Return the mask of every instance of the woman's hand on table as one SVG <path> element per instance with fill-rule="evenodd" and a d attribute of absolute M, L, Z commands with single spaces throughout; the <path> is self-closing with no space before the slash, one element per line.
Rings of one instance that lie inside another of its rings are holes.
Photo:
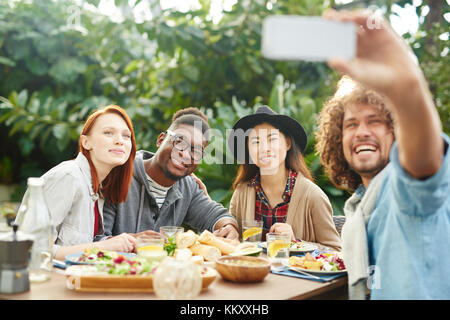
<path fill-rule="evenodd" d="M 292 228 L 289 224 L 285 223 L 274 223 L 269 230 L 270 233 L 287 233 L 291 235 L 291 240 L 295 240 L 295 236 L 293 232 Z"/>
<path fill-rule="evenodd" d="M 98 247 L 102 249 L 106 250 L 126 252 L 134 252 L 135 250 L 136 239 L 133 235 L 126 233 L 121 233 L 123 234 L 109 238 L 106 240 L 98 242 L 95 243 L 97 248 Z"/>
<path fill-rule="evenodd" d="M 130 235 L 131 235 L 135 238 L 136 238 L 143 235 L 160 235 L 162 234 L 156 231 L 150 230 L 146 230 L 138 233 L 130 233 Z"/>

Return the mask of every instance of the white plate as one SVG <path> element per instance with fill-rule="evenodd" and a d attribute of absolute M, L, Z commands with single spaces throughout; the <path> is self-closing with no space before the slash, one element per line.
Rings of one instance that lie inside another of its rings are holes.
<path fill-rule="evenodd" d="M 337 271 L 328 271 L 316 270 L 306 269 L 298 267 L 294 267 L 288 264 L 290 263 L 283 261 L 282 264 L 287 267 L 291 270 L 296 271 L 300 273 L 309 273 L 315 275 L 333 275 L 347 273 L 346 269 Z"/>
<path fill-rule="evenodd" d="M 315 245 L 310 243 L 303 243 L 303 244 L 302 248 L 289 248 L 290 255 L 291 254 L 301 254 L 315 251 L 315 250 L 319 248 Z M 262 242 L 258 244 L 267 251 L 267 244 L 266 242 Z"/>
<path fill-rule="evenodd" d="M 297 253 L 304 253 L 316 251 L 315 250 L 319 248 L 315 245 L 310 243 L 303 243 L 302 247 L 300 248 L 290 248 L 290 252 Z"/>

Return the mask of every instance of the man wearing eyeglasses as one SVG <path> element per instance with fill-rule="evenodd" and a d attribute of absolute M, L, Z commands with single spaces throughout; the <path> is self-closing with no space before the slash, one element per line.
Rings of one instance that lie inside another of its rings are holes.
<path fill-rule="evenodd" d="M 125 232 L 134 234 L 143 233 L 148 233 L 152 230 L 158 232 L 161 226 L 179 226 L 184 223 L 200 231 L 208 230 L 219 236 L 231 239 L 238 239 L 237 223 L 234 217 L 220 204 L 210 199 L 199 186 L 192 174 L 196 170 L 204 155 L 204 150 L 209 140 L 209 127 L 206 116 L 199 110 L 195 108 L 189 108 L 178 111 L 173 117 L 170 127 L 158 136 L 156 154 L 143 150 L 138 151 L 135 158 L 133 180 L 129 189 L 126 202 L 115 204 L 105 202 L 103 213 L 104 221 L 105 237 L 112 236 Z"/>

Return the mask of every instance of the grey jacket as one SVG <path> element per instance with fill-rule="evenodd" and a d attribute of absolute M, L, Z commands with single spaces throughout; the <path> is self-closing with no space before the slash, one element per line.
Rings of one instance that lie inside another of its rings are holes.
<path fill-rule="evenodd" d="M 158 208 L 155 198 L 151 195 L 148 181 L 145 174 L 145 170 L 143 160 L 150 159 L 154 154 L 143 150 L 137 152 L 134 164 L 133 178 L 128 193 L 126 202 L 117 204 L 113 204 L 105 201 L 103 212 L 105 236 L 112 236 L 120 234 L 124 232 L 129 233 L 135 233 L 147 230 L 159 231 L 159 227 L 167 225 L 179 226 L 183 223 L 201 231 L 206 230 L 213 231 L 216 223 L 223 218 L 235 219 L 222 205 L 209 199 L 199 187 L 193 178 L 189 176 L 183 178 L 176 182 L 168 192 L 164 203 L 161 208 Z"/>

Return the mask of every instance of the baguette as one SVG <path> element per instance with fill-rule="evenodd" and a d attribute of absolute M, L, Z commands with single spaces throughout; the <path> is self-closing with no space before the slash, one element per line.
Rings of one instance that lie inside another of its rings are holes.
<path fill-rule="evenodd" d="M 199 236 L 192 231 L 193 230 L 189 230 L 186 232 L 182 233 L 178 233 L 176 236 L 176 244 L 178 249 L 182 249 L 187 248 L 193 245 L 197 240 Z"/>
<path fill-rule="evenodd" d="M 196 256 L 192 256 L 190 259 L 191 262 L 195 263 L 200 265 L 203 264 L 204 260 L 203 256 L 199 255 L 194 255 Z"/>
<path fill-rule="evenodd" d="M 192 252 L 191 250 L 187 248 L 182 248 L 184 249 L 175 249 L 174 257 L 178 260 L 181 260 L 186 261 L 190 260 L 192 256 Z"/>
<path fill-rule="evenodd" d="M 192 251 L 193 255 L 198 255 L 203 256 L 204 259 L 208 261 L 216 261 L 221 255 L 221 253 L 219 249 L 213 246 L 197 243 L 188 248 Z"/>
<path fill-rule="evenodd" d="M 207 230 L 203 231 L 203 232 L 198 239 L 199 242 L 205 244 L 213 246 L 219 249 L 221 253 L 227 255 L 231 253 L 235 250 L 235 246 L 215 236 L 210 232 Z"/>
<path fill-rule="evenodd" d="M 240 244 L 240 241 L 237 239 L 230 239 L 221 237 L 218 239 L 220 239 L 227 242 L 228 243 L 232 244 L 232 245 L 236 246 Z"/>

